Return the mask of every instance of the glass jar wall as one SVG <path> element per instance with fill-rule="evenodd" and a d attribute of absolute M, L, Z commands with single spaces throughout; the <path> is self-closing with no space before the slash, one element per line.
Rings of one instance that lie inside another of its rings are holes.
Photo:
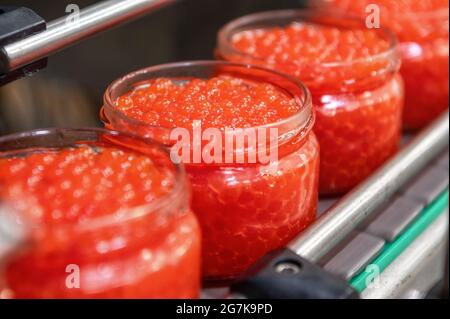
<path fill-rule="evenodd" d="M 200 282 L 200 234 L 196 219 L 189 209 L 189 190 L 186 185 L 184 169 L 178 165 L 174 165 L 165 149 L 155 143 L 115 132 L 95 129 L 51 129 L 0 137 L 0 200 L 1 212 L 21 231 L 17 246 L 2 258 L 2 279 L 1 296 L 15 298 L 195 298 L 199 296 Z"/>
<path fill-rule="evenodd" d="M 162 141 L 168 146 L 174 147 L 169 135 L 179 128 L 187 128 L 188 134 L 193 133 L 195 120 L 202 125 L 203 132 L 211 129 L 219 132 L 216 141 L 224 141 L 217 152 L 218 160 L 211 162 L 202 157 L 194 162 L 196 141 L 188 142 L 188 154 L 184 161 L 193 192 L 192 208 L 198 218 L 202 229 L 203 249 L 202 253 L 203 277 L 210 280 L 219 280 L 234 277 L 243 271 L 264 254 L 287 243 L 315 219 L 318 196 L 318 168 L 319 152 L 317 140 L 311 129 L 315 119 L 309 93 L 296 79 L 260 68 L 224 62 L 205 61 L 172 64 L 152 67 L 132 73 L 114 82 L 106 91 L 102 117 L 107 127 L 133 132 Z M 257 144 L 252 144 L 249 139 L 240 144 L 232 144 L 232 160 L 228 161 L 222 157 L 228 151 L 225 142 L 229 136 L 227 132 L 228 127 L 237 139 L 243 128 L 248 135 L 263 133 L 268 140 L 258 139 Z M 277 156 L 267 162 L 251 161 L 252 155 L 260 154 L 259 146 L 264 146 L 264 150 Z M 240 153 L 242 160 L 236 160 Z M 275 135 L 268 134 L 275 130 Z"/>

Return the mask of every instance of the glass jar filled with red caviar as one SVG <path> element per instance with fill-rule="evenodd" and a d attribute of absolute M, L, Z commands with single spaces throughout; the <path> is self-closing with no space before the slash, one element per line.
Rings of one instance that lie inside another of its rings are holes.
<path fill-rule="evenodd" d="M 205 280 L 212 281 L 230 279 L 245 270 L 254 262 L 268 252 L 284 245 L 315 220 L 318 195 L 318 144 L 311 130 L 315 118 L 308 90 L 297 80 L 270 70 L 225 62 L 199 61 L 172 64 L 152 67 L 132 73 L 112 83 L 105 93 L 102 117 L 106 126 L 151 137 L 166 144 L 183 159 L 193 190 L 192 209 L 197 216 L 202 230 L 202 273 Z M 175 146 L 186 145 L 183 155 Z"/>
<path fill-rule="evenodd" d="M 95 129 L 51 129 L 0 137 L 0 211 L 4 220 L 6 215 L 15 221 L 17 247 L 9 247 L 6 257 L 2 255 L 0 296 L 4 298 L 195 298 L 199 297 L 200 275 L 200 231 L 195 217 L 189 209 L 189 193 L 183 168 L 173 163 L 166 149 L 155 143 L 115 132 Z"/>
<path fill-rule="evenodd" d="M 418 129 L 423 127 L 434 119 L 441 113 L 448 108 L 449 90 L 449 0 L 321 0 L 321 5 L 326 8 L 340 9 L 372 21 L 380 21 L 382 26 L 387 26 L 395 32 L 399 40 L 402 59 L 401 73 L 405 83 L 405 96 L 404 125 L 406 129 Z"/>
<path fill-rule="evenodd" d="M 401 117 L 403 105 L 403 84 L 398 72 L 400 64 L 395 37 L 386 29 L 368 30 L 362 21 L 342 16 L 328 16 L 311 11 L 293 10 L 283 10 L 253 14 L 240 18 L 228 24 L 219 32 L 217 56 L 223 59 L 264 66 L 295 77 L 303 81 L 311 92 L 314 106 L 316 110 L 316 122 L 314 129 L 319 141 L 321 151 L 320 176 L 320 193 L 325 194 L 344 193 L 359 183 L 395 153 L 399 145 L 401 128 Z"/>

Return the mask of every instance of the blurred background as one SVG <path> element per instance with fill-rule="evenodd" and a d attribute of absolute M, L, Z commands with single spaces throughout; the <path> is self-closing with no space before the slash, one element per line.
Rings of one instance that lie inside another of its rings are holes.
<path fill-rule="evenodd" d="M 163 8 L 128 24 L 98 35 L 50 57 L 48 68 L 30 78 L 22 79 L 0 88 L 0 135 L 31 129 L 47 127 L 72 127 L 99 126 L 98 112 L 102 102 L 102 94 L 109 83 L 119 77 L 129 72 L 146 66 L 175 61 L 198 59 L 212 59 L 216 41 L 216 35 L 221 26 L 233 19 L 248 13 L 267 10 L 304 7 L 306 0 L 181 0 L 176 3 Z M 64 15 L 67 5 L 73 3 L 82 8 L 100 2 L 93 0 L 69 0 L 65 1 L 35 0 L 16 0 L 8 2 L 3 5 L 23 6 L 31 8 L 49 22 Z"/>

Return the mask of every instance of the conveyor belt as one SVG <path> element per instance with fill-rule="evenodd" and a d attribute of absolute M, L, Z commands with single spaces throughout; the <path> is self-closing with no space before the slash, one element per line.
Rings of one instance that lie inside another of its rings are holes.
<path fill-rule="evenodd" d="M 419 234 L 445 210 L 448 204 L 448 169 L 435 163 L 429 167 L 411 184 L 398 195 L 396 199 L 378 212 L 377 216 L 356 235 L 346 246 L 342 248 L 325 264 L 324 268 L 346 279 L 350 278 L 364 270 L 365 267 L 377 257 L 384 247 L 383 251 L 373 264 L 379 266 L 381 270 L 385 269 Z M 365 288 L 365 280 L 368 275 L 367 273 L 352 281 L 355 288 L 361 291 Z"/>

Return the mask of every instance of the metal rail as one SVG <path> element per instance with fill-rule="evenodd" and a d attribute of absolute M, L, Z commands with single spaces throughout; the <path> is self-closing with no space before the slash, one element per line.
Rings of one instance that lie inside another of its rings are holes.
<path fill-rule="evenodd" d="M 0 49 L 0 55 L 1 65 L 0 73 L 7 73 L 39 60 L 86 38 L 120 24 L 130 21 L 154 10 L 166 4 L 172 3 L 178 0 L 108 0 L 81 10 L 78 16 L 66 16 L 56 20 L 47 24 L 47 30 L 7 45 Z"/>
<path fill-rule="evenodd" d="M 423 298 L 426 294 L 438 281 L 444 277 L 444 272 L 446 253 L 446 239 L 448 232 L 448 211 L 440 216 L 390 265 L 381 274 L 379 278 L 379 282 L 364 290 L 361 295 L 362 298 L 367 299 L 406 298 Z"/>
<path fill-rule="evenodd" d="M 391 160 L 377 171 L 373 175 L 334 205 L 311 226 L 290 243 L 289 247 L 299 255 L 315 263 L 362 222 L 368 216 L 384 203 L 410 179 L 414 176 L 441 152 L 445 149 L 449 142 L 449 113 L 447 112 L 425 129 Z"/>

